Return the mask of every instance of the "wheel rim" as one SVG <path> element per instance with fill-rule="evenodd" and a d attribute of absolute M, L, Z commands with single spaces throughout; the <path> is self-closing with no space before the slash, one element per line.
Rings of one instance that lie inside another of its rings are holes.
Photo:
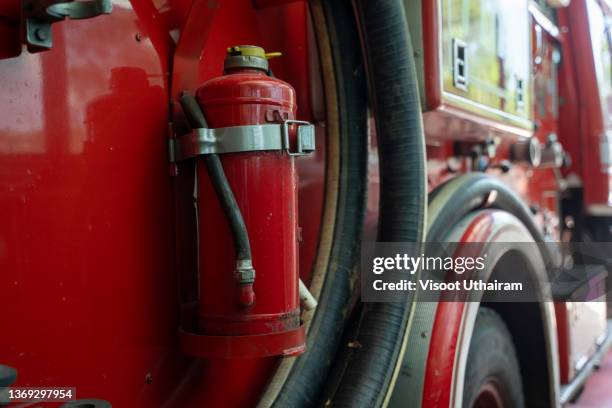
<path fill-rule="evenodd" d="M 479 391 L 476 399 L 474 403 L 473 408 L 504 408 L 503 398 L 502 397 L 501 388 L 496 380 L 490 380 L 484 384 Z"/>

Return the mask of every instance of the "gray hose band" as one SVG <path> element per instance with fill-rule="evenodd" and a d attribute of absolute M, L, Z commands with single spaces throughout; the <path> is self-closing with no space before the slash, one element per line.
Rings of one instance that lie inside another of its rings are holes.
<path fill-rule="evenodd" d="M 170 159 L 174 162 L 187 160 L 201 155 L 261 151 L 284 150 L 290 154 L 298 156 L 308 154 L 315 150 L 314 125 L 299 121 L 287 121 L 282 124 L 250 125 L 209 129 L 211 128 L 196 128 L 189 134 L 170 141 Z M 290 125 L 297 125 L 297 140 L 296 151 L 292 151 L 289 145 L 288 134 Z"/>

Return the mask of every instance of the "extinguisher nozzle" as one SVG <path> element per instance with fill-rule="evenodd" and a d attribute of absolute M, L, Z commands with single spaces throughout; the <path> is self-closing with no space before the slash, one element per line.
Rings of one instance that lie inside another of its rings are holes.
<path fill-rule="evenodd" d="M 252 307 L 255 302 L 255 293 L 253 289 L 253 284 L 247 284 L 245 285 L 239 285 L 239 302 L 242 307 Z"/>

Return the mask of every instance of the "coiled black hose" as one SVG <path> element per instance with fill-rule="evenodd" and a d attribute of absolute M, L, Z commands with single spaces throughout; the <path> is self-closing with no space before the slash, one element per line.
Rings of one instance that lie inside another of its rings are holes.
<path fill-rule="evenodd" d="M 380 204 L 378 240 L 382 242 L 413 242 L 418 248 L 423 243 L 427 206 L 426 161 L 422 115 L 413 50 L 403 0 L 385 0 L 379 1 L 357 0 L 355 4 L 363 38 L 372 106 L 375 114 L 380 168 Z M 343 351 L 350 355 L 343 361 L 338 361 L 334 369 L 336 373 L 340 372 L 341 379 L 331 394 L 324 397 L 333 407 L 378 407 L 383 405 L 397 370 L 413 298 L 408 298 L 405 302 L 389 303 L 375 303 L 362 305 L 359 315 L 348 328 L 349 336 L 347 344 L 353 344 Z"/>

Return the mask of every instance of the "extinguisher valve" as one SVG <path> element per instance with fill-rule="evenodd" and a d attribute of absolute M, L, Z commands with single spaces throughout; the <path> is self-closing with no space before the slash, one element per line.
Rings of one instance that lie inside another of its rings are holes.
<path fill-rule="evenodd" d="M 251 307 L 255 302 L 255 294 L 253 288 L 253 284 L 255 280 L 255 271 L 253 267 L 252 262 L 249 258 L 244 260 L 237 260 L 236 269 L 234 276 L 236 282 L 239 288 L 239 302 L 242 307 Z"/>
<path fill-rule="evenodd" d="M 243 307 L 248 308 L 253 306 L 255 302 L 255 293 L 253 289 L 253 284 L 239 285 L 239 304 Z"/>

